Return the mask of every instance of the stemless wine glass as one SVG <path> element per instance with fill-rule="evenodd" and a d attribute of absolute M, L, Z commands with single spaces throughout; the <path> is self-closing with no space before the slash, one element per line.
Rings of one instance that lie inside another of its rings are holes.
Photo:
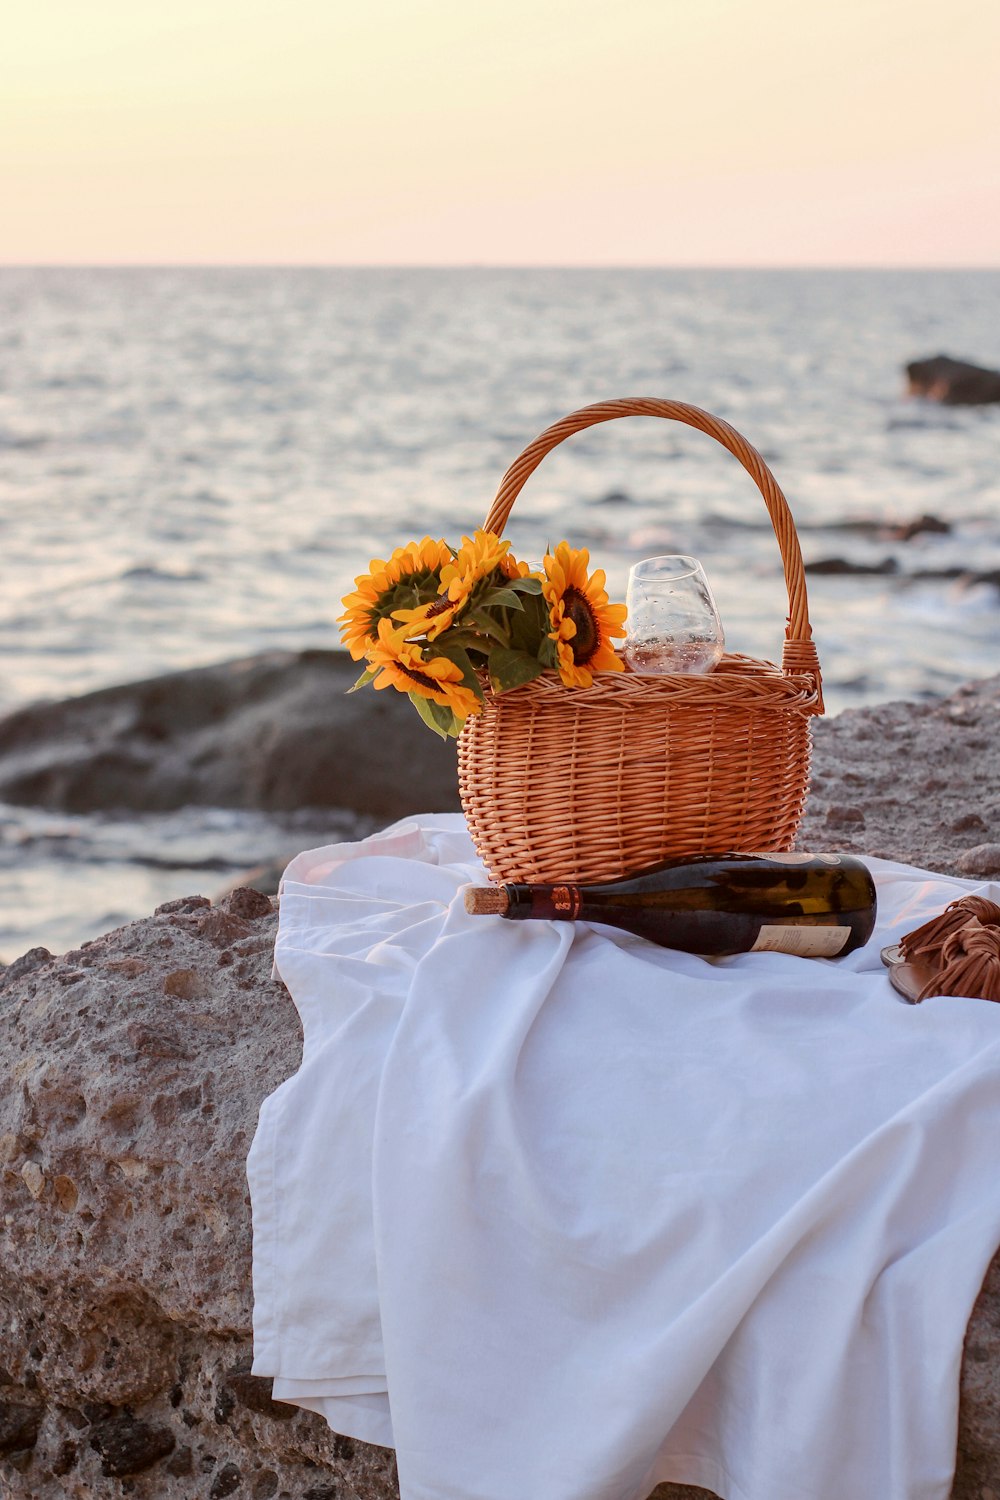
<path fill-rule="evenodd" d="M 632 671 L 650 674 L 692 674 L 710 671 L 721 659 L 726 642 L 718 611 L 702 566 L 695 557 L 680 555 L 667 555 L 642 560 L 631 568 L 627 588 L 627 636 L 622 650 Z"/>

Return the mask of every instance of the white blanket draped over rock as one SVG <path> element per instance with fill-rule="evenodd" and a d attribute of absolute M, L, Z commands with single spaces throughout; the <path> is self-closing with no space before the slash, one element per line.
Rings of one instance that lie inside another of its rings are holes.
<path fill-rule="evenodd" d="M 254 1223 L 255 1373 L 274 1376 L 274 1396 L 321 1412 L 337 1432 L 396 1447 L 402 1500 L 640 1500 L 662 1479 L 704 1486 L 731 1500 L 946 1500 L 954 1469 L 962 1336 L 1000 1236 L 1000 1005 L 943 997 L 910 1007 L 891 989 L 878 951 L 972 889 L 997 899 L 998 890 L 873 858 L 880 920 L 867 948 L 835 962 L 764 953 L 710 961 L 660 948 L 607 927 L 469 917 L 461 887 L 485 879 L 459 815 L 426 815 L 363 841 L 298 855 L 283 880 L 276 964 L 303 1019 L 303 1065 L 264 1103 L 248 1166 Z"/>

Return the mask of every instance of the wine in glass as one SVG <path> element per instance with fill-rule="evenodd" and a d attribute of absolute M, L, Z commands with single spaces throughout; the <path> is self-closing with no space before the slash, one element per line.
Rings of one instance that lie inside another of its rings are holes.
<path fill-rule="evenodd" d="M 725 643 L 720 617 L 703 568 L 696 558 L 682 555 L 666 555 L 642 560 L 631 568 L 627 588 L 627 636 L 622 650 L 627 663 L 634 672 L 650 674 L 693 674 L 711 671 L 723 655 Z"/>

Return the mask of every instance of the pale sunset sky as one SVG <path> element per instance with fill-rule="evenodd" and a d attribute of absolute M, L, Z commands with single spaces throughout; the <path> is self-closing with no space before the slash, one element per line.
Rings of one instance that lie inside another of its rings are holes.
<path fill-rule="evenodd" d="M 0 264 L 519 264 L 999 266 L 1000 262 L 1000 0 L 519 0 L 63 0 L 35 0 L 6 9 L 0 55 Z"/>

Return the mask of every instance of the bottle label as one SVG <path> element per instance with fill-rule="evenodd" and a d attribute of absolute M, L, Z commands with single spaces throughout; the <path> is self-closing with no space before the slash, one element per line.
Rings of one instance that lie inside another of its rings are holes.
<path fill-rule="evenodd" d="M 574 919 L 578 916 L 582 902 L 581 894 L 579 888 L 575 886 L 556 886 L 552 888 L 551 896 L 554 909 L 559 916 Z"/>
<path fill-rule="evenodd" d="M 750 951 L 765 951 L 782 952 L 804 957 L 833 957 L 840 953 L 851 935 L 851 928 L 847 926 L 782 925 L 778 926 L 767 925 L 761 927 L 757 940 Z"/>

